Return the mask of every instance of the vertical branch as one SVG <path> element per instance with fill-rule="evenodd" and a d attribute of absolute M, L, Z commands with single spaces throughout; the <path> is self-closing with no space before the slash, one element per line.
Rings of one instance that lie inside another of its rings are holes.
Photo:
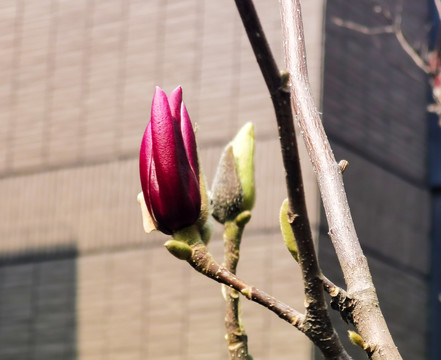
<path fill-rule="evenodd" d="M 299 122 L 307 149 L 316 174 L 329 226 L 329 232 L 341 266 L 348 289 L 348 294 L 354 299 L 353 320 L 360 334 L 373 351 L 372 359 L 402 359 L 393 341 L 379 307 L 378 300 L 366 259 L 360 246 L 352 219 L 345 192 L 341 171 L 335 159 L 322 125 L 320 117 L 312 96 L 308 78 L 301 9 L 299 0 L 280 0 L 286 65 L 291 78 L 291 98 L 294 110 Z"/>
<path fill-rule="evenodd" d="M 222 290 L 226 304 L 225 326 L 227 331 L 226 338 L 228 345 L 230 360 L 245 360 L 249 359 L 248 352 L 248 345 L 247 336 L 242 324 L 240 317 L 240 300 L 238 291 L 226 285 L 222 285 Z M 240 254 L 240 247 L 243 230 L 246 223 L 250 220 L 251 214 L 248 210 L 238 215 L 235 220 L 225 222 L 224 227 L 224 268 L 235 276 Z"/>
<path fill-rule="evenodd" d="M 241 18 L 271 97 L 275 111 L 279 132 L 283 162 L 286 173 L 286 183 L 290 208 L 290 221 L 297 244 L 299 257 L 299 264 L 301 268 L 305 291 L 306 319 L 309 329 L 306 334 L 319 347 L 326 359 L 350 359 L 332 326 L 328 313 L 323 291 L 323 279 L 316 255 L 307 212 L 299 157 L 293 121 L 289 92 L 285 88 L 287 77 L 281 75 L 270 49 L 253 4 L 251 0 L 235 0 Z"/>

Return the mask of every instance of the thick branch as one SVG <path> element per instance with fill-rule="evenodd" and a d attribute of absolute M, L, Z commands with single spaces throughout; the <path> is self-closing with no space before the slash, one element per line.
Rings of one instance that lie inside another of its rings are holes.
<path fill-rule="evenodd" d="M 334 330 L 329 317 L 323 291 L 322 275 L 318 264 L 308 217 L 304 192 L 303 183 L 289 94 L 286 90 L 287 77 L 281 75 L 270 49 L 253 4 L 251 0 L 235 0 L 237 7 L 261 71 L 271 96 L 276 115 L 284 167 L 286 171 L 286 181 L 290 210 L 292 214 L 290 223 L 296 239 L 299 256 L 299 262 L 302 272 L 305 292 L 306 314 L 306 320 L 311 329 L 309 336 L 320 349 L 327 359 L 349 359 Z"/>
<path fill-rule="evenodd" d="M 322 125 L 320 117 L 312 96 L 307 72 L 306 55 L 300 1 L 296 0 L 280 0 L 283 32 L 283 40 L 286 64 L 291 77 L 291 94 L 294 111 L 298 118 L 304 140 L 310 156 L 311 161 L 316 173 L 329 227 L 329 232 L 341 266 L 347 286 L 348 293 L 354 300 L 354 308 L 352 312 L 354 323 L 363 339 L 371 346 L 376 346 L 372 358 L 376 360 L 383 359 L 393 360 L 402 359 L 394 344 L 385 321 L 380 310 L 377 297 L 366 259 L 360 246 L 352 219 L 345 192 L 341 171 L 335 159 Z"/>

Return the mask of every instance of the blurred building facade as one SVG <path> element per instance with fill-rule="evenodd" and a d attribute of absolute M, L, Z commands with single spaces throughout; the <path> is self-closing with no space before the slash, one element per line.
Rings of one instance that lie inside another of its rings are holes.
<path fill-rule="evenodd" d="M 2 58 L 0 160 L 0 359 L 123 359 L 138 360 L 227 359 L 223 325 L 223 303 L 219 285 L 195 273 L 185 264 L 171 257 L 162 246 L 165 236 L 144 234 L 135 195 L 140 191 L 137 156 L 141 137 L 148 120 L 154 85 L 158 85 L 168 92 L 182 84 L 191 119 L 199 125 L 197 135 L 203 169 L 210 183 L 222 149 L 244 122 L 253 121 L 256 126 L 256 164 L 257 200 L 253 218 L 244 237 L 239 273 L 244 279 L 299 309 L 304 307 L 300 274 L 281 240 L 278 227 L 278 211 L 285 194 L 275 121 L 271 103 L 233 2 L 186 0 L 108 0 L 13 0 L 0 3 Z M 426 173 L 425 79 L 394 43 L 379 45 L 383 38 L 368 38 L 331 25 L 332 16 L 347 17 L 355 21 L 370 21 L 369 6 L 348 5 L 343 1 L 332 1 L 312 0 L 303 3 L 309 70 L 316 100 L 323 102 L 324 120 L 337 156 L 351 161 L 346 180 L 354 219 L 378 285 L 381 303 L 397 342 L 414 359 L 426 359 L 429 272 L 430 193 L 424 185 Z M 312 347 L 304 336 L 258 305 L 243 302 L 243 316 L 251 353 L 258 359 L 311 359 Z M 319 204 L 312 170 L 302 147 L 309 211 L 314 229 L 319 233 L 323 268 L 330 278 L 338 278 Z M 274 53 L 281 59 L 280 23 L 277 3 L 261 0 L 255 3 Z M 417 27 L 424 23 L 428 8 L 408 0 L 408 26 Z M 219 259 L 222 255 L 221 228 L 217 227 L 210 248 Z M 410 342 L 407 332 L 411 322 L 415 331 Z M 410 112 L 403 105 L 414 102 Z M 365 354 L 355 353 L 354 358 L 363 358 Z"/>
<path fill-rule="evenodd" d="M 351 164 L 345 174 L 345 183 L 354 222 L 377 288 L 381 306 L 392 334 L 404 359 L 438 359 L 441 354 L 428 351 L 430 346 L 439 348 L 440 325 L 430 327 L 429 320 L 440 307 L 440 302 L 430 304 L 432 273 L 435 267 L 441 267 L 439 262 L 431 264 L 432 237 L 433 227 L 441 219 L 433 217 L 432 208 L 433 195 L 428 179 L 431 170 L 428 159 L 429 118 L 426 110 L 429 94 L 427 76 L 404 51 L 393 34 L 368 35 L 340 26 L 336 19 L 359 24 L 368 29 L 378 29 L 394 22 L 401 13 L 403 31 L 409 44 L 418 49 L 429 41 L 428 24 L 434 22 L 429 11 L 435 11 L 432 2 L 398 1 L 362 1 L 352 4 L 342 0 L 327 0 L 323 110 L 325 127 L 336 157 L 348 159 Z M 326 219 L 321 217 L 320 256 L 323 269 L 335 279 L 341 278 L 334 252 L 328 241 Z M 431 133 L 441 134 L 441 128 L 437 126 L 431 129 Z M 363 356 L 352 347 L 354 356 Z M 438 339 L 429 341 L 433 333 Z"/>
<path fill-rule="evenodd" d="M 198 140 L 202 165 L 210 183 L 223 148 L 244 122 L 254 121 L 256 128 L 257 203 L 244 243 L 239 273 L 248 281 L 299 307 L 303 304 L 299 273 L 279 237 L 278 210 L 284 198 L 283 174 L 272 105 L 233 2 L 138 0 L 59 0 L 13 1 L 0 3 L 2 63 L 0 153 L 0 259 L 0 359 L 96 360 L 103 359 L 227 359 L 223 322 L 223 302 L 219 285 L 197 274 L 186 264 L 170 256 L 162 245 L 166 236 L 144 234 L 136 197 L 140 189 L 137 160 L 141 137 L 148 121 L 154 86 L 159 85 L 168 92 L 180 84 L 192 120 L 198 124 Z M 250 337 L 250 350 L 260 358 L 289 357 L 295 351 L 301 359 L 310 357 L 311 346 L 305 337 L 256 304 L 246 303 L 243 307 L 245 325 Z M 308 26 L 308 45 L 314 55 L 310 65 L 316 96 L 319 100 L 323 1 L 313 1 L 305 9 Z M 270 41 L 277 56 L 281 53 L 278 5 L 258 0 L 257 5 Z M 319 211 L 311 170 L 304 172 L 310 184 L 310 208 L 317 229 Z M 221 232 L 218 226 L 211 247 L 215 255 L 221 259 L 222 246 Z"/>

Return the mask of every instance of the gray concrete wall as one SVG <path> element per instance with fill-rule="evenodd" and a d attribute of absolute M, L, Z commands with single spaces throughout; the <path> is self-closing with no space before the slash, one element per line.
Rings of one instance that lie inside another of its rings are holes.
<path fill-rule="evenodd" d="M 77 300 L 77 281 L 76 250 L 71 247 L 66 247 L 53 254 L 48 254 L 45 249 L 14 257 L 10 256 L 6 259 L 0 257 L 0 358 L 7 360 L 49 359 L 60 360 L 77 360 L 77 318 L 76 314 Z"/>

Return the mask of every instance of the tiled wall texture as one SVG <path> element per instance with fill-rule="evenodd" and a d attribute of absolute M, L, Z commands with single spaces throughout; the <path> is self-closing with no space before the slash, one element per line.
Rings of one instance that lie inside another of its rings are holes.
<path fill-rule="evenodd" d="M 156 234 L 147 236 L 143 231 L 136 196 L 140 189 L 138 176 L 137 153 L 143 131 L 148 121 L 154 85 L 159 85 L 168 92 L 180 83 L 191 118 L 198 124 L 198 139 L 202 165 L 210 182 L 223 147 L 244 122 L 253 121 L 256 127 L 256 179 L 258 191 L 255 211 L 244 240 L 239 275 L 300 309 L 304 305 L 298 269 L 283 246 L 278 230 L 278 209 L 285 195 L 283 173 L 272 106 L 233 2 L 186 0 L 5 0 L 0 3 L 0 104 L 0 346 L 1 360 L 37 359 L 130 360 L 227 359 L 223 323 L 223 305 L 219 286 L 170 256 L 161 245 L 166 237 Z M 250 337 L 250 351 L 259 359 L 308 359 L 312 350 L 305 337 L 270 313 L 251 303 L 243 303 L 244 323 Z M 323 0 L 309 0 L 303 5 L 311 77 L 316 98 L 320 97 Z M 281 54 L 280 23 L 277 3 L 259 0 L 256 5 L 277 59 Z M 303 148 L 309 211 L 314 228 L 318 229 L 319 210 L 314 178 Z M 211 246 L 216 257 L 222 257 L 221 231 L 218 226 Z"/>
<path fill-rule="evenodd" d="M 364 1 L 351 3 L 341 0 L 328 0 L 327 5 L 324 80 L 324 123 L 337 158 L 347 159 L 350 165 L 344 175 L 348 195 L 354 221 L 361 243 L 369 262 L 385 317 L 403 357 L 418 360 L 428 359 L 428 308 L 430 257 L 430 196 L 427 180 L 427 140 L 428 120 L 426 111 L 427 99 L 427 80 L 425 75 L 404 52 L 392 34 L 366 35 L 340 27 L 332 21 L 336 18 L 351 21 L 370 27 L 385 26 L 388 22 L 378 11 L 378 7 L 391 12 L 393 18 L 403 2 L 402 23 L 404 33 L 411 45 L 427 43 L 427 34 L 424 28 L 428 18 L 428 3 L 409 0 L 402 1 L 376 2 Z M 337 279 L 341 277 L 329 240 L 327 224 L 322 217 L 320 244 L 322 265 L 327 275 Z M 365 359 L 365 354 L 350 346 L 355 359 Z"/>

